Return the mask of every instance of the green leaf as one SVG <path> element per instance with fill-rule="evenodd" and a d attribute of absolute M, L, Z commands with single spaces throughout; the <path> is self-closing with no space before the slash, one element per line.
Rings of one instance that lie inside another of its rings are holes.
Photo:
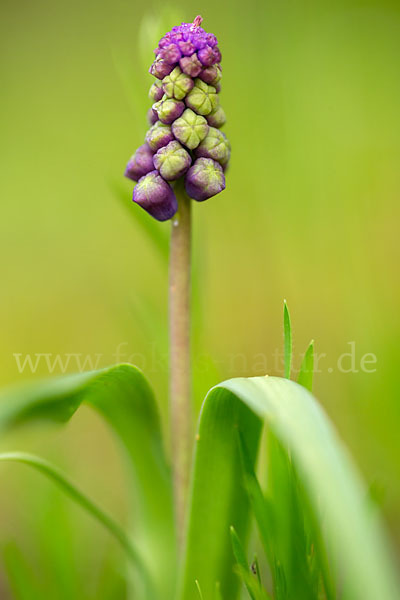
<path fill-rule="evenodd" d="M 198 581 L 196 579 L 195 583 L 196 587 L 197 588 L 200 599 L 200 600 L 204 600 L 203 597 L 200 585 Z"/>
<path fill-rule="evenodd" d="M 200 418 L 195 454 L 185 551 L 182 566 L 180 600 L 193 600 L 195 591 L 194 580 L 200 580 L 205 598 L 213 598 L 215 582 L 220 581 L 223 596 L 232 600 L 237 597 L 237 585 L 232 576 L 233 558 L 225 544 L 231 523 L 243 540 L 247 529 L 248 508 L 241 483 L 241 462 L 236 441 L 238 430 L 244 441 L 250 461 L 254 466 L 261 422 L 265 422 L 289 453 L 312 509 L 321 528 L 323 538 L 338 568 L 338 580 L 344 596 L 356 600 L 392 600 L 399 595 L 399 585 L 382 525 L 375 511 L 370 511 L 366 502 L 366 490 L 354 465 L 321 408 L 305 388 L 287 379 L 272 377 L 258 377 L 247 379 L 233 379 L 213 388 L 204 401 Z"/>
<path fill-rule="evenodd" d="M 284 378 L 290 379 L 291 374 L 292 352 L 292 338 L 291 323 L 290 316 L 286 300 L 284 300 Z"/>
<path fill-rule="evenodd" d="M 304 356 L 302 361 L 298 378 L 298 383 L 307 389 L 311 392 L 312 391 L 314 368 L 314 340 L 312 340 L 309 345 Z"/>
<path fill-rule="evenodd" d="M 260 419 L 252 411 L 221 388 L 216 387 L 209 393 L 202 407 L 195 448 L 194 468 L 192 474 L 188 528 L 182 568 L 179 585 L 178 596 L 181 600 L 198 600 L 195 584 L 196 579 L 200 582 L 204 599 L 211 600 L 215 598 L 215 584 L 220 581 L 220 593 L 222 597 L 231 600 L 236 597 L 240 582 L 238 578 L 233 576 L 234 559 L 232 551 L 229 531 L 231 524 L 244 541 L 248 527 L 249 515 L 247 494 L 243 486 L 237 435 L 238 431 L 243 431 L 250 457 L 255 461 L 261 427 Z"/>
<path fill-rule="evenodd" d="M 30 466 L 44 475 L 56 484 L 60 489 L 85 510 L 112 534 L 126 552 L 128 557 L 138 569 L 146 578 L 149 594 L 155 592 L 152 588 L 150 578 L 139 554 L 129 537 L 113 518 L 108 515 L 66 478 L 64 474 L 56 467 L 43 458 L 24 452 L 4 452 L 0 454 L 0 461 L 19 462 Z"/>
<path fill-rule="evenodd" d="M 135 499 L 135 540 L 157 590 L 157 598 L 168 600 L 172 597 L 175 583 L 176 557 L 174 546 L 174 521 L 170 473 L 162 442 L 158 412 L 151 389 L 141 372 L 131 365 L 118 365 L 103 370 L 51 379 L 3 392 L 0 397 L 0 433 L 18 426 L 40 422 L 62 423 L 70 419 L 82 402 L 91 405 L 108 421 L 128 455 L 128 464 L 134 485 Z M 137 592 L 136 598 L 146 597 Z"/>
<path fill-rule="evenodd" d="M 233 552 L 236 560 L 239 574 L 252 600 L 261 600 L 266 598 L 265 592 L 262 589 L 258 578 L 253 575 L 250 569 L 243 546 L 233 526 L 230 529 Z"/>

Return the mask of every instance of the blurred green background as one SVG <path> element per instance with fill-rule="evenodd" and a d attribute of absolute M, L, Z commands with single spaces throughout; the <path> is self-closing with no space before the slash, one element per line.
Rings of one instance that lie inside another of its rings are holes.
<path fill-rule="evenodd" d="M 87 359 L 86 368 L 130 360 L 142 368 L 155 388 L 165 424 L 167 405 L 167 262 L 143 229 L 143 215 L 130 201 L 132 185 L 121 176 L 127 159 L 142 142 L 146 129 L 147 92 L 152 79 L 147 72 L 159 37 L 173 25 L 202 13 L 205 28 L 218 36 L 223 56 L 222 104 L 229 118 L 225 130 L 234 148 L 225 193 L 194 208 L 194 332 L 195 398 L 197 410 L 207 389 L 221 379 L 243 375 L 282 374 L 282 300 L 287 298 L 294 326 L 296 366 L 311 337 L 315 339 L 319 362 L 314 391 L 331 417 L 383 508 L 395 547 L 400 548 L 399 260 L 398 227 L 400 212 L 400 5 L 395 1 L 256 1 L 155 3 L 118 0 L 1 2 L 0 35 L 0 246 L 1 258 L 0 327 L 0 385 L 10 384 L 50 373 L 73 372 Z M 0 551 L 11 566 L 19 545 L 27 562 L 27 575 L 46 581 L 48 597 L 55 597 L 68 560 L 77 575 L 64 583 L 65 597 L 94 598 L 123 595 L 123 578 L 113 558 L 119 551 L 110 538 L 36 475 L 20 466 L 0 467 Z M 108 431 L 97 416 L 84 408 L 65 430 L 27 430 L 1 441 L 0 448 L 37 451 L 63 466 L 82 487 L 123 521 L 129 501 L 119 454 Z M 18 369 L 18 361 L 30 355 L 35 365 L 38 353 L 50 355 L 38 360 L 37 369 Z M 12 597 L 2 568 L 0 576 L 0 597 Z M 54 558 L 53 570 L 43 563 L 44 547 Z M 377 363 L 361 363 L 363 356 L 373 353 Z M 63 512 L 62 527 L 55 520 L 56 506 Z M 156 229 L 166 237 L 170 228 L 167 222 Z"/>

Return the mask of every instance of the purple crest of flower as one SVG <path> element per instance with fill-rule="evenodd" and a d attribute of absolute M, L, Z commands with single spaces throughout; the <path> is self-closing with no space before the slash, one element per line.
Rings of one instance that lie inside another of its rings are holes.
<path fill-rule="evenodd" d="M 142 177 L 154 169 L 153 158 L 153 153 L 147 143 L 145 143 L 137 149 L 135 153 L 130 159 L 127 164 L 125 172 L 125 176 L 130 179 L 134 181 L 138 181 Z"/>
<path fill-rule="evenodd" d="M 160 221 L 165 221 L 172 218 L 177 211 L 178 205 L 176 197 L 172 188 L 159 174 L 157 170 L 153 170 L 140 179 L 133 191 L 133 201 L 139 205 L 153 217 Z"/>
<path fill-rule="evenodd" d="M 171 44 L 161 49 L 159 55 L 158 53 L 158 58 L 166 61 L 169 65 L 174 65 L 178 62 L 181 57 L 181 52 L 177 44 L 171 43 Z"/>
<path fill-rule="evenodd" d="M 205 158 L 198 158 L 193 165 L 188 171 L 185 178 L 185 188 L 188 195 L 196 201 L 204 201 L 225 189 L 225 177 L 222 168 L 218 163 L 211 159 Z"/>
<path fill-rule="evenodd" d="M 180 59 L 179 64 L 182 71 L 186 74 L 192 77 L 197 77 L 200 73 L 202 71 L 203 67 L 202 63 L 198 59 L 196 53 L 195 53 L 190 56 L 186 56 Z"/>
<path fill-rule="evenodd" d="M 182 55 L 188 57 L 199 51 L 209 48 L 214 49 L 217 45 L 217 38 L 212 34 L 206 32 L 201 26 L 202 19 L 199 15 L 192 23 L 182 23 L 181 25 L 173 27 L 171 31 L 165 34 L 159 43 L 156 54 L 168 61 L 173 59 L 162 52 L 174 44 Z M 208 62 L 212 58 L 206 59 L 207 63 L 212 64 L 220 60 L 219 55 L 214 53 L 212 62 Z"/>

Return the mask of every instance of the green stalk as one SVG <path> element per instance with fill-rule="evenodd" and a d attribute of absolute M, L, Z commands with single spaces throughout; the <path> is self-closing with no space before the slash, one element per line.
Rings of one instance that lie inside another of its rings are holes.
<path fill-rule="evenodd" d="M 190 342 L 190 292 L 191 248 L 191 201 L 181 186 L 175 189 L 178 200 L 178 211 L 172 221 L 169 274 L 169 323 L 170 345 L 170 414 L 172 449 L 173 479 L 178 544 L 182 543 L 191 456 L 192 436 L 191 377 Z"/>

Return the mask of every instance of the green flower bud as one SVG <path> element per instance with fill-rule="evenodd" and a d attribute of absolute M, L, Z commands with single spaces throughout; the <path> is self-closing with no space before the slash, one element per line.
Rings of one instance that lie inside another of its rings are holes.
<path fill-rule="evenodd" d="M 222 107 L 220 106 L 219 106 L 208 115 L 206 117 L 208 124 L 212 127 L 219 128 L 223 126 L 226 122 L 226 116 L 224 111 Z"/>
<path fill-rule="evenodd" d="M 225 177 L 222 168 L 219 163 L 207 158 L 198 158 L 193 165 L 188 171 L 185 178 L 185 188 L 188 195 L 196 201 L 203 201 L 219 193 L 225 189 Z"/>
<path fill-rule="evenodd" d="M 198 146 L 208 133 L 209 127 L 205 118 L 196 114 L 190 109 L 186 109 L 180 118 L 175 121 L 172 125 L 172 132 L 176 139 L 178 140 L 188 148 L 192 150 Z"/>
<path fill-rule="evenodd" d="M 156 81 L 157 82 L 153 83 L 149 91 L 149 95 L 150 99 L 154 102 L 158 102 L 163 96 L 162 82 Z"/>
<path fill-rule="evenodd" d="M 228 164 L 230 156 L 230 144 L 224 133 L 213 127 L 209 127 L 209 131 L 206 137 L 197 148 L 195 153 L 196 157 L 202 157 L 212 159 L 220 163 L 224 167 Z"/>
<path fill-rule="evenodd" d="M 182 147 L 180 143 L 176 141 L 172 141 L 166 146 L 162 148 L 154 155 L 153 160 L 154 166 L 165 180 L 170 181 L 175 180 L 182 176 L 190 167 L 192 160 L 188 152 Z"/>
<path fill-rule="evenodd" d="M 200 79 L 196 77 L 194 87 L 188 94 L 186 98 L 186 105 L 200 115 L 207 115 L 213 111 L 218 105 L 218 98 L 216 90 L 214 87 L 209 85 Z"/>
<path fill-rule="evenodd" d="M 171 141 L 173 141 L 174 137 L 172 133 L 171 126 L 163 124 L 158 120 L 149 130 L 146 135 L 146 140 L 149 146 L 153 152 L 157 151 L 162 147 L 167 145 Z"/>
<path fill-rule="evenodd" d="M 176 119 L 180 117 L 184 110 L 185 106 L 183 102 L 168 97 L 164 95 L 162 100 L 153 104 L 153 108 L 157 113 L 160 121 L 165 124 L 170 124 Z"/>
<path fill-rule="evenodd" d="M 192 78 L 181 71 L 178 65 L 168 76 L 163 79 L 162 85 L 164 93 L 170 98 L 174 98 L 181 101 L 194 86 L 194 83 Z"/>

